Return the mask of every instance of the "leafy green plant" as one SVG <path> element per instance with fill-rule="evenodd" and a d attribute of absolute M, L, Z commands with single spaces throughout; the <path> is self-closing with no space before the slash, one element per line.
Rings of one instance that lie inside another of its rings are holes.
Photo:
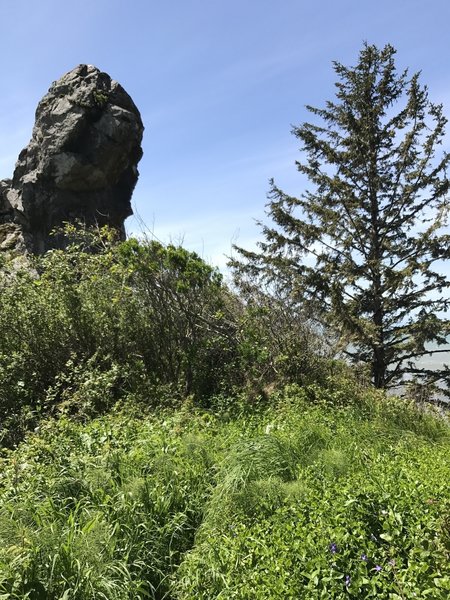
<path fill-rule="evenodd" d="M 246 411 L 225 416 L 218 411 L 201 410 L 188 401 L 180 408 L 142 413 L 142 406 L 124 402 L 104 416 L 78 423 L 64 414 L 59 419 L 46 421 L 15 450 L 5 452 L 0 459 L 0 593 L 6 598 L 34 598 L 88 600 L 102 598 L 210 599 L 215 597 L 281 599 L 295 597 L 308 599 L 379 598 L 389 600 L 416 597 L 443 599 L 449 596 L 449 531 L 450 497 L 448 492 L 450 431 L 446 420 L 428 413 L 425 421 L 413 407 L 403 420 L 391 418 L 405 411 L 405 403 L 367 390 L 364 407 L 357 403 L 358 385 L 352 395 L 349 381 L 340 389 L 337 381 L 333 387 L 311 389 L 292 386 L 273 394 L 271 401 L 252 414 Z"/>
<path fill-rule="evenodd" d="M 200 400 L 231 386 L 226 373 L 232 374 L 237 345 L 234 334 L 236 327 L 229 294 L 222 282 L 220 274 L 195 254 L 178 247 L 134 240 L 117 244 L 111 230 L 85 231 L 69 225 L 64 233 L 70 243 L 65 250 L 50 251 L 8 276 L 6 270 L 1 280 L 0 323 L 3 333 L 0 339 L 0 409 L 2 416 L 1 438 L 4 444 L 13 444 L 45 414 L 66 411 L 87 417 L 109 410 L 119 399 L 130 396 L 149 404 L 161 402 L 159 389 L 174 400 L 194 395 Z"/>

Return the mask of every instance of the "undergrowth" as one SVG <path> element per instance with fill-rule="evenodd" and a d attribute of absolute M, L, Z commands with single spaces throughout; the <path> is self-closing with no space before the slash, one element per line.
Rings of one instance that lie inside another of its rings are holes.
<path fill-rule="evenodd" d="M 382 598 L 391 599 L 421 598 L 446 599 L 450 594 L 450 497 L 449 430 L 445 420 L 394 399 L 384 399 L 374 392 L 361 393 L 343 384 L 327 391 L 316 386 L 301 388 L 291 385 L 257 410 L 242 403 L 241 410 L 198 410 L 187 404 L 179 410 L 143 415 L 140 408 L 126 405 L 85 425 L 64 418 L 46 421 L 15 450 L 3 452 L 0 480 L 0 598 L 5 599 L 191 599 Z"/>

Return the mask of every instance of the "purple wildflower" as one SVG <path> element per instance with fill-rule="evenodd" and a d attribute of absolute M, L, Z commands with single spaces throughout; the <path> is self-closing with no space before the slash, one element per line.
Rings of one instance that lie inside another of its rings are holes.
<path fill-rule="evenodd" d="M 338 551 L 338 547 L 336 543 L 334 542 L 332 543 L 331 543 L 329 547 L 330 551 L 332 554 L 336 554 Z"/>
<path fill-rule="evenodd" d="M 351 577 L 348 575 L 346 575 L 345 578 L 345 586 L 348 588 L 350 585 L 351 581 Z"/>
<path fill-rule="evenodd" d="M 365 562 L 367 562 L 368 559 L 366 554 L 362 554 L 361 556 L 361 560 Z"/>
<path fill-rule="evenodd" d="M 378 572 L 382 571 L 382 567 L 380 565 L 376 565 L 374 569 L 377 573 Z"/>

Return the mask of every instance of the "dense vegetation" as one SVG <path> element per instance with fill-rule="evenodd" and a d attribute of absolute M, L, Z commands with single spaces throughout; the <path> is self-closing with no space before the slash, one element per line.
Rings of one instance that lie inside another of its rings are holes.
<path fill-rule="evenodd" d="M 62 414 L 88 418 L 107 411 L 119 399 L 144 399 L 145 405 L 159 406 L 191 396 L 202 405 L 211 405 L 215 396 L 246 387 L 257 395 L 276 378 L 281 381 L 294 377 L 299 381 L 314 380 L 322 369 L 325 376 L 329 365 L 321 356 L 326 354 L 326 347 L 299 314 L 270 296 L 256 290 L 247 290 L 245 302 L 224 285 L 220 273 L 197 256 L 180 247 L 162 245 L 155 241 L 139 242 L 134 239 L 115 244 L 113 232 L 104 229 L 99 232 L 78 232 L 76 240 L 65 250 L 54 250 L 20 267 L 17 260 L 4 264 L 0 284 L 0 409 L 2 417 L 0 439 L 4 445 L 13 445 L 44 416 Z M 75 230 L 69 228 L 66 234 L 75 236 Z"/>
<path fill-rule="evenodd" d="M 46 422 L 16 450 L 6 453 L 2 461 L 0 488 L 0 597 L 7 599 L 131 599 L 146 598 L 209 599 L 364 598 L 395 599 L 417 598 L 448 599 L 450 592 L 450 497 L 448 493 L 450 436 L 448 426 L 441 420 L 404 404 L 361 389 L 350 381 L 342 380 L 327 388 L 291 386 L 272 396 L 268 404 L 248 407 L 245 396 L 221 410 L 196 410 L 188 403 L 178 409 L 143 414 L 142 407 L 119 406 L 107 416 L 82 424 L 63 418 Z"/>
<path fill-rule="evenodd" d="M 3 450 L 0 474 L 0 597 L 6 599 L 89 599 L 330 598 L 447 598 L 450 591 L 450 497 L 448 493 L 450 436 L 447 419 L 363 386 L 364 372 L 357 375 L 326 355 L 327 345 L 295 308 L 247 283 L 238 297 L 225 286 L 219 273 L 182 248 L 132 240 L 117 244 L 105 230 L 81 235 L 64 251 L 52 251 L 21 268 L 16 261 L 3 264 L 1 304 L 0 381 Z"/>
<path fill-rule="evenodd" d="M 406 84 L 406 74 L 396 77 L 390 46 L 380 52 L 366 45 L 358 69 L 348 70 L 337 64 L 339 97 L 347 110 L 328 104 L 328 110 L 312 112 L 350 133 L 347 139 L 328 129 L 307 125 L 297 131 L 309 151 L 309 163 L 300 169 L 316 178 L 318 193 L 297 201 L 274 188 L 271 209 L 279 229 L 266 229 L 265 257 L 243 251 L 247 264 L 235 262 L 235 289 L 226 284 L 218 271 L 184 248 L 148 240 L 117 242 L 112 230 L 89 231 L 68 225 L 62 233 L 68 247 L 36 257 L 0 257 L 0 600 L 173 600 L 360 599 L 403 600 L 414 598 L 445 600 L 450 597 L 450 431 L 448 415 L 423 402 L 386 396 L 384 389 L 402 373 L 415 373 L 413 363 L 431 339 L 443 343 L 449 321 L 433 312 L 447 307 L 448 299 L 426 299 L 427 291 L 442 292 L 450 283 L 430 269 L 435 260 L 448 257 L 448 237 L 436 234 L 444 218 L 448 180 L 440 180 L 448 155 L 427 175 L 428 164 L 445 124 L 440 108 L 430 105 L 415 76 L 409 82 L 407 107 L 379 131 L 377 151 L 389 158 L 385 172 L 368 170 L 363 151 L 356 159 L 351 145 L 385 114 Z M 429 108 L 437 126 L 425 139 L 425 158 L 415 149 L 423 129 L 419 117 Z M 414 231 L 414 218 L 432 206 L 443 210 L 423 235 Z M 341 327 L 353 334 L 340 348 L 359 360 L 351 366 L 333 358 Z M 310 245 L 324 244 L 313 269 L 297 261 Z M 371 176 L 350 194 L 347 179 L 363 172 Z M 337 176 L 318 170 L 322 158 L 339 167 Z M 438 377 L 423 371 L 426 385 L 448 376 L 448 367 Z M 383 186 L 393 174 L 397 182 L 393 197 Z M 369 233 L 359 250 L 351 243 L 363 230 Z M 310 222 L 292 217 L 291 210 L 301 206 Z M 413 127 L 402 142 L 391 129 Z M 346 226 L 345 214 L 360 223 L 356 233 Z M 333 230 L 322 231 L 317 223 L 327 221 Z M 369 243 L 368 260 L 360 262 Z M 429 204 L 424 191 L 433 188 Z"/>

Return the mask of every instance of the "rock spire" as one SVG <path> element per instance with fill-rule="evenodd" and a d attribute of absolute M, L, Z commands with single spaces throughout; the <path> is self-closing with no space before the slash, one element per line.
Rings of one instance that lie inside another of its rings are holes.
<path fill-rule="evenodd" d="M 12 179 L 0 180 L 0 250 L 12 249 L 22 252 L 42 253 L 53 247 L 63 247 L 64 240 L 50 234 L 65 222 L 80 221 L 88 226 L 107 224 L 117 229 L 124 238 L 124 220 L 132 214 L 131 198 L 138 176 L 137 165 L 142 155 L 141 142 L 144 128 L 139 112 L 131 98 L 118 83 L 92 65 L 79 65 L 53 84 L 38 105 L 31 141 L 19 156 Z"/>

